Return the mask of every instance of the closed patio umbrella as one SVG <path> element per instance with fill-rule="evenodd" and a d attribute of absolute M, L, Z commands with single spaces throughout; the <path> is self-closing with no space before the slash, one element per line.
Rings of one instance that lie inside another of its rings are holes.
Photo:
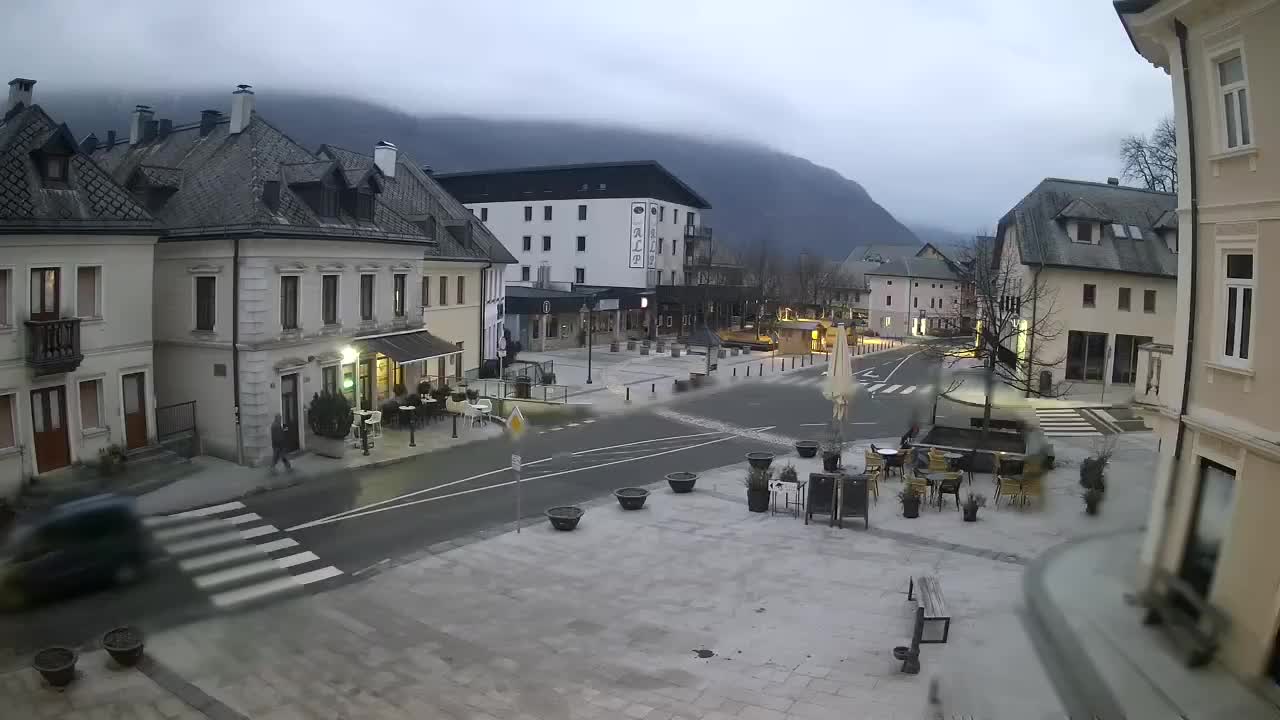
<path fill-rule="evenodd" d="M 844 325 L 838 325 L 834 349 L 831 354 L 828 369 L 822 390 L 822 394 L 833 403 L 833 421 L 839 421 L 845 418 L 848 403 L 852 400 L 859 386 L 854 377 L 852 359 Z"/>

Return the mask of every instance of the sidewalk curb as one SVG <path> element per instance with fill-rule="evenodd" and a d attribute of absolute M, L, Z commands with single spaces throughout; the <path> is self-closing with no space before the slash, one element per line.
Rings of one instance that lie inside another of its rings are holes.
<path fill-rule="evenodd" d="M 1111 689 L 1099 675 L 1088 654 L 1072 632 L 1063 612 L 1052 599 L 1044 582 L 1044 574 L 1049 564 L 1078 545 L 1103 538 L 1141 532 L 1141 525 L 1095 534 L 1067 541 L 1051 548 L 1029 562 L 1023 577 L 1023 588 L 1028 610 L 1026 619 L 1036 648 L 1046 665 L 1053 665 L 1057 672 L 1047 672 L 1070 717 L 1093 718 L 1097 720 L 1125 720 L 1126 716 Z"/>

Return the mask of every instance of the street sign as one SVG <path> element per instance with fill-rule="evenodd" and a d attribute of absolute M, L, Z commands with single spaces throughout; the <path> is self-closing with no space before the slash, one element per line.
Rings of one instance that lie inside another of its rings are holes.
<path fill-rule="evenodd" d="M 543 309 L 543 314 L 550 314 L 551 308 L 549 300 L 544 300 L 542 307 Z"/>
<path fill-rule="evenodd" d="M 520 472 L 522 468 L 522 457 L 518 454 L 511 454 L 511 469 L 516 472 Z"/>
<path fill-rule="evenodd" d="M 602 299 L 597 302 L 596 310 L 603 311 L 615 310 L 619 309 L 619 301 L 616 297 L 611 299 Z"/>
<path fill-rule="evenodd" d="M 518 439 L 524 434 L 527 429 L 527 423 L 521 412 L 519 407 L 515 406 L 507 419 L 506 428 L 509 435 L 514 439 Z"/>

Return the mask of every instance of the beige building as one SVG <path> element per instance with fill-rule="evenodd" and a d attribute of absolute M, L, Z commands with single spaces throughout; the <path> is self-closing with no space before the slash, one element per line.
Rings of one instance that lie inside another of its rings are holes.
<path fill-rule="evenodd" d="M 1177 254 L 1176 199 L 1173 195 L 1119 185 L 1114 179 L 1104 183 L 1046 178 L 1000 219 L 993 258 L 1003 268 L 1020 268 L 1022 287 L 1039 290 L 1015 292 L 1023 306 L 1019 315 L 1027 324 L 1028 332 L 1015 337 L 1018 346 L 1005 348 L 1025 363 L 1032 387 L 1039 387 L 1041 372 L 1048 371 L 1053 386 L 1069 383 L 1073 393 L 1088 393 L 1096 387 L 1102 398 L 1110 385 L 1132 386 L 1137 372 L 1138 347 L 1148 342 L 1171 342 L 1175 309 Z"/>
<path fill-rule="evenodd" d="M 867 304 L 870 330 L 882 336 L 921 336 L 960 329 L 964 325 L 961 315 L 962 281 L 954 266 L 947 260 L 930 257 L 911 257 L 892 260 L 864 273 L 869 288 Z"/>
<path fill-rule="evenodd" d="M 1143 583 L 1154 567 L 1179 576 L 1230 619 L 1218 656 L 1224 665 L 1276 700 L 1280 673 L 1280 564 L 1274 552 L 1280 537 L 1275 511 L 1280 505 L 1280 335 L 1265 331 L 1271 299 L 1265 279 L 1280 279 L 1280 131 L 1280 1 L 1216 2 L 1208 0 L 1116 1 L 1116 8 L 1139 53 L 1170 76 L 1177 122 L 1179 163 L 1178 221 L 1181 243 L 1177 313 L 1171 349 L 1151 346 L 1144 363 L 1141 399 L 1148 403 L 1162 444 L 1156 484 L 1142 557 Z"/>
<path fill-rule="evenodd" d="M 0 125 L 0 295 L 0 499 L 17 495 L 26 480 L 80 462 L 96 462 L 100 450 L 112 445 L 135 450 L 154 443 L 156 426 L 152 367 L 152 261 L 157 232 L 152 216 L 89 158 L 67 131 L 32 102 L 34 80 L 16 79 L 9 84 L 9 94 Z"/>
<path fill-rule="evenodd" d="M 207 110 L 198 122 L 176 126 L 141 105 L 133 114 L 128 138 L 98 147 L 92 157 L 149 208 L 163 226 L 155 264 L 156 396 L 161 405 L 195 402 L 195 419 L 205 452 L 253 465 L 271 457 L 270 426 L 276 413 L 281 414 L 293 449 L 306 449 L 305 412 L 311 397 L 320 391 L 345 392 L 354 404 L 371 410 L 416 388 L 419 379 L 452 384 L 479 365 L 483 346 L 502 330 L 492 324 L 502 266 L 513 259 L 479 221 L 393 145 L 380 141 L 369 155 L 326 145 L 309 152 L 255 112 L 253 91 L 244 86 L 233 94 L 229 115 Z"/>

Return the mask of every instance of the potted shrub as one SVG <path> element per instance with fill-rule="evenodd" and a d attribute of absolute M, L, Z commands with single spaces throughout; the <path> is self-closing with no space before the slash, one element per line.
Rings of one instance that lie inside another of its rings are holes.
<path fill-rule="evenodd" d="M 393 390 L 395 397 L 400 398 L 404 398 L 408 393 L 407 389 L 405 385 L 401 383 L 394 386 Z"/>
<path fill-rule="evenodd" d="M 118 444 L 113 444 L 99 450 L 97 469 L 99 474 L 105 477 L 118 474 L 123 468 L 126 458 L 124 451 Z"/>
<path fill-rule="evenodd" d="M 698 476 L 696 473 L 682 471 L 670 473 L 665 476 L 673 492 L 681 494 L 692 492 Z"/>
<path fill-rule="evenodd" d="M 790 483 L 798 483 L 798 473 L 794 466 L 790 464 L 785 465 L 779 473 L 779 481 Z"/>
<path fill-rule="evenodd" d="M 468 388 L 465 392 L 468 401 L 474 403 L 478 401 L 479 397 L 479 391 L 475 389 Z"/>
<path fill-rule="evenodd" d="M 910 487 L 906 487 L 898 493 L 898 497 L 903 507 L 903 516 L 906 518 L 918 518 L 920 506 L 922 501 L 921 495 L 915 489 Z"/>
<path fill-rule="evenodd" d="M 964 522 L 976 522 L 979 508 L 985 507 L 986 499 L 985 495 L 979 494 L 969 493 L 962 506 L 963 518 Z"/>
<path fill-rule="evenodd" d="M 432 397 L 431 383 L 426 380 L 421 380 L 417 386 L 417 394 L 419 397 L 424 396 Z"/>
<path fill-rule="evenodd" d="M 1103 491 L 1097 488 L 1088 488 L 1082 493 L 1082 497 L 1085 507 L 1086 514 L 1093 516 L 1098 514 L 1104 495 Z"/>
<path fill-rule="evenodd" d="M 102 641 L 103 647 L 118 664 L 124 667 L 131 667 L 137 664 L 142 657 L 144 646 L 144 639 L 142 631 L 136 628 L 128 626 L 121 626 L 113 629 L 104 634 Z"/>
<path fill-rule="evenodd" d="M 764 470 L 769 468 L 775 457 L 774 453 L 768 452 L 750 452 L 746 454 L 746 458 L 753 469 Z"/>
<path fill-rule="evenodd" d="M 770 495 L 769 484 L 772 477 L 772 471 L 767 468 L 761 468 L 753 466 L 749 468 L 746 480 L 748 507 L 750 512 L 764 513 L 768 510 Z"/>
<path fill-rule="evenodd" d="M 795 448 L 800 458 L 811 458 L 815 457 L 820 447 L 820 442 L 812 440 L 803 440 L 795 442 Z"/>
<path fill-rule="evenodd" d="M 642 508 L 649 494 L 648 490 L 642 488 L 630 487 L 617 489 L 613 492 L 616 498 L 623 510 L 638 510 Z"/>
<path fill-rule="evenodd" d="M 838 472 L 842 462 L 840 444 L 835 441 L 829 440 L 823 442 L 821 446 L 823 466 L 825 472 Z"/>
<path fill-rule="evenodd" d="M 36 653 L 31 664 L 42 676 L 49 685 L 56 688 L 66 687 L 75 679 L 76 673 L 75 667 L 77 660 L 77 654 L 73 649 L 59 646 L 44 648 Z"/>
<path fill-rule="evenodd" d="M 314 437 L 309 444 L 314 452 L 325 457 L 344 458 L 346 446 L 344 440 L 350 432 L 354 416 L 349 401 L 344 395 L 325 392 L 314 394 L 307 412 L 307 420 Z"/>
<path fill-rule="evenodd" d="M 1115 437 L 1111 436 L 1096 443 L 1092 455 L 1080 463 L 1080 486 L 1085 489 L 1095 489 L 1105 493 L 1105 470 L 1114 451 L 1116 443 Z"/>
<path fill-rule="evenodd" d="M 553 527 L 558 530 L 565 531 L 571 531 L 575 529 L 584 513 L 582 509 L 576 506 L 564 506 L 547 509 L 545 513 Z"/>

